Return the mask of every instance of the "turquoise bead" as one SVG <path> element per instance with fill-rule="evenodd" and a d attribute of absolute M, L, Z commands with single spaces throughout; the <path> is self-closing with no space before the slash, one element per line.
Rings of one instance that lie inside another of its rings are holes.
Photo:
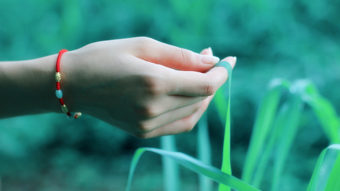
<path fill-rule="evenodd" d="M 63 94 L 61 90 L 56 90 L 56 97 L 60 99 L 63 97 Z"/>

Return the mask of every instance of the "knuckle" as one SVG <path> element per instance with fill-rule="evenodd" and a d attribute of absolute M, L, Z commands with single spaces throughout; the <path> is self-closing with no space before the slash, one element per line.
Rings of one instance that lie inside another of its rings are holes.
<path fill-rule="evenodd" d="M 155 40 L 152 39 L 148 37 L 137 37 L 137 44 L 141 45 L 137 47 L 141 48 L 139 50 L 139 51 L 144 52 L 152 50 L 152 49 L 154 45 Z"/>
<path fill-rule="evenodd" d="M 159 113 L 159 108 L 157 106 L 153 105 L 149 105 L 149 106 L 145 108 L 144 113 L 146 117 L 151 118 L 158 116 L 160 112 Z"/>
<path fill-rule="evenodd" d="M 160 79 L 159 79 L 155 76 L 146 76 L 148 77 L 144 77 L 143 82 L 144 80 L 144 84 L 146 88 L 147 92 L 150 95 L 154 95 L 152 96 L 160 95 L 163 91 L 164 93 L 163 86 L 161 83 Z"/>
<path fill-rule="evenodd" d="M 150 123 L 143 121 L 139 122 L 138 121 L 137 128 L 142 134 L 143 134 L 148 132 L 152 130 L 152 127 Z"/>
<path fill-rule="evenodd" d="M 205 92 L 203 92 L 204 94 L 209 96 L 214 94 L 216 92 L 217 88 L 213 83 L 208 83 L 204 86 L 203 90 L 204 89 L 203 91 Z"/>
<path fill-rule="evenodd" d="M 180 48 L 182 62 L 185 63 L 189 62 L 193 60 L 193 55 L 195 54 L 192 54 L 192 52 L 186 49 L 182 48 Z"/>
<path fill-rule="evenodd" d="M 140 37 L 136 37 L 137 41 L 141 42 L 142 43 L 150 43 L 154 40 L 148 37 L 142 36 Z"/>
<path fill-rule="evenodd" d="M 146 120 L 157 116 L 161 114 L 161 107 L 156 104 L 152 103 L 143 103 L 134 107 L 134 110 L 139 117 L 140 120 Z"/>

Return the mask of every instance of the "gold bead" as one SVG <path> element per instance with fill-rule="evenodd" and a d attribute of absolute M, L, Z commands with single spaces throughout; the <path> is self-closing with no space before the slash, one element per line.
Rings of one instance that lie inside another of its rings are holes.
<path fill-rule="evenodd" d="M 66 105 L 65 104 L 61 106 L 62 111 L 65 113 L 69 112 L 68 111 L 68 109 Z"/>
<path fill-rule="evenodd" d="M 61 78 L 61 74 L 58 72 L 56 72 L 55 77 L 56 82 L 60 82 Z"/>
<path fill-rule="evenodd" d="M 80 117 L 81 117 L 82 113 L 80 112 L 75 112 L 74 118 L 76 119 Z"/>

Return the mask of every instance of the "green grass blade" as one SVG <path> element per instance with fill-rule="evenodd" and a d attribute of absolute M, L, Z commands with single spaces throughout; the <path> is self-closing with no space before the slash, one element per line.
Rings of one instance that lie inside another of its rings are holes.
<path fill-rule="evenodd" d="M 317 180 L 319 179 L 319 175 L 321 170 L 321 168 L 323 161 L 326 151 L 326 149 L 324 149 L 321 153 L 319 157 L 316 165 L 314 169 L 314 171 L 311 178 L 310 182 L 308 186 L 307 191 L 314 191 L 316 190 L 316 186 L 318 181 Z"/>
<path fill-rule="evenodd" d="M 230 152 L 230 105 L 231 95 L 230 97 L 231 91 L 232 72 L 232 68 L 231 65 L 227 62 L 223 61 L 216 64 L 216 67 L 223 67 L 227 69 L 228 75 L 228 82 L 229 88 L 228 95 L 229 93 L 228 99 L 226 115 L 225 120 L 226 118 L 225 129 L 224 138 L 223 149 L 222 162 L 222 166 L 221 170 L 225 173 L 231 175 L 231 171 Z M 219 187 L 219 191 L 230 191 L 230 187 L 224 184 L 220 184 Z"/>
<path fill-rule="evenodd" d="M 265 141 L 272 126 L 276 113 L 277 108 L 280 100 L 281 94 L 282 89 L 287 88 L 290 86 L 288 81 L 279 79 L 276 79 L 271 82 L 268 90 L 260 105 L 254 126 L 249 148 L 247 154 L 244 167 L 242 176 L 242 180 L 251 183 L 253 182 L 255 172 L 255 168 L 259 161 L 261 155 L 260 154 L 263 150 Z"/>
<path fill-rule="evenodd" d="M 198 159 L 204 163 L 210 165 L 211 165 L 211 147 L 209 138 L 208 123 L 207 113 L 205 112 L 202 116 L 198 123 L 198 134 L 197 143 Z M 199 175 L 199 186 L 201 191 L 212 191 L 213 186 L 213 182 L 208 178 L 207 177 L 200 174 Z"/>
<path fill-rule="evenodd" d="M 340 151 L 340 145 L 333 145 L 333 146 L 337 153 L 337 156 L 333 159 L 335 159 L 334 164 L 333 166 L 327 182 L 327 185 L 325 190 L 335 191 L 339 191 L 340 189 Z"/>
<path fill-rule="evenodd" d="M 265 140 L 263 152 L 258 153 L 260 156 L 258 160 L 259 164 L 255 166 L 252 175 L 253 179 L 250 183 L 256 187 L 259 187 L 267 164 L 268 164 L 269 158 L 273 151 L 274 146 L 276 145 L 278 151 L 274 163 L 274 172 L 271 190 L 278 190 L 279 182 L 284 166 L 286 160 L 294 139 L 298 130 L 299 119 L 302 111 L 303 100 L 313 106 L 314 111 L 319 111 L 319 118 L 323 114 L 324 119 L 318 119 L 323 121 L 325 131 L 328 130 L 334 133 L 333 140 L 339 138 L 336 123 L 331 123 L 332 120 L 339 120 L 332 105 L 328 102 L 326 104 L 322 101 L 326 99 L 320 97 L 315 87 L 309 81 L 301 80 L 294 83 L 294 86 L 291 87 L 291 94 L 289 97 L 288 102 L 281 108 L 279 113 L 276 118 L 274 128 L 273 130 L 269 132 Z M 329 108 L 321 107 L 322 104 Z"/>
<path fill-rule="evenodd" d="M 261 182 L 263 178 L 264 173 L 267 166 L 270 158 L 273 153 L 274 145 L 275 147 L 280 136 L 280 134 L 284 126 L 286 118 L 288 111 L 288 107 L 289 106 L 285 105 L 280 108 L 280 109 L 275 120 L 272 132 L 271 133 L 268 137 L 269 137 L 265 143 L 264 145 L 265 147 L 263 152 L 260 157 L 259 161 L 259 165 L 258 163 L 257 168 L 255 168 L 253 177 L 254 177 L 253 181 L 250 183 L 255 187 L 260 187 Z"/>
<path fill-rule="evenodd" d="M 317 164 L 315 168 L 310 182 L 307 190 L 310 191 L 317 191 L 321 190 L 332 191 L 336 191 L 340 190 L 340 144 L 334 144 L 324 149 L 319 158 Z"/>
<path fill-rule="evenodd" d="M 222 123 L 223 125 L 226 120 L 226 117 L 225 113 L 227 113 L 227 109 L 226 105 L 228 105 L 227 100 L 225 96 L 225 86 L 222 86 L 216 93 L 213 99 L 213 101 L 215 105 L 216 106 L 217 112 Z"/>
<path fill-rule="evenodd" d="M 320 97 L 314 97 L 313 100 L 308 101 L 309 105 L 313 108 L 314 112 L 318 119 L 326 135 L 331 143 L 340 143 L 340 120 L 336 113 L 336 112 L 331 103 L 327 100 L 319 96 Z"/>
<path fill-rule="evenodd" d="M 175 191 L 179 190 L 179 186 L 180 182 L 179 177 L 180 176 L 179 172 L 179 168 L 177 164 L 172 160 L 167 157 L 162 157 L 163 167 L 164 191 Z M 160 138 L 161 142 L 161 148 L 167 151 L 176 151 L 176 145 L 175 136 L 173 135 L 167 135 L 169 136 L 164 136 Z"/>
<path fill-rule="evenodd" d="M 340 143 L 340 119 L 336 112 L 336 111 L 332 104 L 326 99 L 321 96 L 314 85 L 308 81 L 300 81 L 299 83 L 303 84 L 305 87 L 303 98 L 306 103 L 311 106 L 326 135 L 331 143 L 333 144 L 338 143 Z"/>
<path fill-rule="evenodd" d="M 239 179 L 223 172 L 215 167 L 207 165 L 196 159 L 185 154 L 178 152 L 174 152 L 153 148 L 139 148 L 135 153 L 133 157 L 129 174 L 128 183 L 126 191 L 130 191 L 133 175 L 137 164 L 141 156 L 145 151 L 149 151 L 160 155 L 164 157 L 168 157 L 187 168 L 193 171 L 201 174 L 208 177 L 213 180 L 221 184 L 224 184 L 233 189 L 240 191 L 258 191 L 258 189 L 253 187 Z"/>
<path fill-rule="evenodd" d="M 274 167 L 273 171 L 274 171 L 273 179 L 271 189 L 273 191 L 278 190 L 279 183 L 286 159 L 287 159 L 290 149 L 296 136 L 298 130 L 301 113 L 303 108 L 303 104 L 300 93 L 298 91 L 295 85 L 292 90 L 287 103 L 288 107 L 287 116 L 286 114 L 285 123 L 280 134 L 280 139 L 278 145 L 276 157 L 274 163 Z"/>

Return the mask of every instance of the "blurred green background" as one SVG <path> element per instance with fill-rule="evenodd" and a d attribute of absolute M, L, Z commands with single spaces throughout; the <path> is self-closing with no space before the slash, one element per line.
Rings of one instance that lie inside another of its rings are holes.
<path fill-rule="evenodd" d="M 96 41 L 143 36 L 147 36 L 160 41 L 199 52 L 204 48 L 211 47 L 217 57 L 238 56 L 238 62 L 233 73 L 232 98 L 232 155 L 233 175 L 240 177 L 258 105 L 270 80 L 274 78 L 284 78 L 291 80 L 306 78 L 315 83 L 322 94 L 334 104 L 339 114 L 340 106 L 340 63 L 340 0 L 282 0 L 276 1 L 254 0 L 170 0 L 161 1 L 151 0 L 100 1 L 78 0 L 38 0 L 34 1 L 22 0 L 0 0 L 0 61 L 6 61 L 30 59 L 53 54 L 64 48 L 72 50 Z M 129 168 L 133 152 L 140 147 L 159 147 L 159 138 L 144 140 L 135 138 L 120 130 L 89 116 L 73 122 L 68 121 L 64 115 L 46 114 L 42 115 L 28 116 L 0 120 L 0 164 L 1 186 L 4 191 L 35 190 L 41 191 L 68 190 L 125 190 Z M 305 190 L 320 152 L 328 145 L 328 141 L 308 106 L 301 121 L 301 128 L 287 162 L 280 188 L 284 190 Z M 148 153 L 141 158 L 132 186 L 132 190 L 163 190 L 161 160 L 159 156 Z M 213 156 L 213 166 L 220 167 L 222 154 L 223 128 L 214 108 L 209 107 L 209 125 Z M 191 132 L 176 136 L 179 151 L 196 157 L 196 129 Z M 194 191 L 198 189 L 198 175 L 181 167 L 182 190 Z M 264 182 L 262 188 L 269 188 L 270 182 Z M 271 173 L 269 169 L 265 176 L 270 177 Z"/>

